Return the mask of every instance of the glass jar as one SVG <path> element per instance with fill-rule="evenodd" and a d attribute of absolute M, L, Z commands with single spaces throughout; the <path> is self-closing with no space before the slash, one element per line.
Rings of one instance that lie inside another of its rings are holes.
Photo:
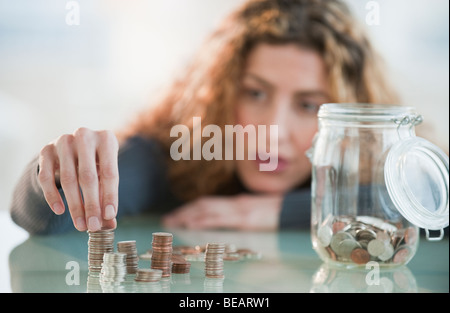
<path fill-rule="evenodd" d="M 355 103 L 357 104 L 323 104 L 318 113 L 319 129 L 308 155 L 312 164 L 312 196 L 311 235 L 313 247 L 324 262 L 351 267 L 360 266 L 374 260 L 382 266 L 396 266 L 408 263 L 416 252 L 420 239 L 419 227 L 425 229 L 428 240 L 440 240 L 443 236 L 443 230 L 449 223 L 448 193 L 449 158 L 442 150 L 428 141 L 415 135 L 415 126 L 422 121 L 422 117 L 412 107 Z M 429 230 L 437 231 L 439 235 L 435 237 L 430 234 Z"/>

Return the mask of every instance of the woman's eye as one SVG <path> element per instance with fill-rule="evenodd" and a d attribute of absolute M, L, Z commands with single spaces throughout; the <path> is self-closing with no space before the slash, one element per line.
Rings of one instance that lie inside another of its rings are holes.
<path fill-rule="evenodd" d="M 256 100 L 261 101 L 266 99 L 266 94 L 264 91 L 257 89 L 250 88 L 245 90 L 245 94 L 250 98 L 254 100 Z"/>
<path fill-rule="evenodd" d="M 321 103 L 309 101 L 301 101 L 299 104 L 299 109 L 305 112 L 312 114 L 317 114 Z"/>

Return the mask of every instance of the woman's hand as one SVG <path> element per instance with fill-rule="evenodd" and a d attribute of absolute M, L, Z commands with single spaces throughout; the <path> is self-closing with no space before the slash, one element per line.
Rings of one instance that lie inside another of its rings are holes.
<path fill-rule="evenodd" d="M 279 216 L 281 210 L 282 196 L 278 195 L 245 195 L 225 197 L 202 197 L 177 209 L 163 218 L 163 224 L 167 227 L 185 227 L 191 229 L 207 229 L 220 228 L 244 230 L 274 230 L 278 228 Z"/>
<path fill-rule="evenodd" d="M 65 212 L 65 207 L 57 187 L 58 179 L 63 190 L 74 225 L 78 231 L 95 231 L 103 228 L 115 228 L 118 203 L 118 190 L 119 178 L 117 161 L 118 153 L 118 140 L 111 131 L 95 131 L 85 128 L 79 128 L 72 134 L 65 134 L 43 147 L 39 156 L 39 168 L 38 179 L 44 193 L 45 199 L 54 213 L 59 215 Z"/>

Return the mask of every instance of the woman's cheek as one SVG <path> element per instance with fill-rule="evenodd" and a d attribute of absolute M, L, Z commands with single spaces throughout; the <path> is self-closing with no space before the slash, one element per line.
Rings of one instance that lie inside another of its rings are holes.
<path fill-rule="evenodd" d="M 298 127 L 300 128 L 295 131 L 294 139 L 295 145 L 299 155 L 301 157 L 305 156 L 306 151 L 310 149 L 312 145 L 313 139 L 318 129 L 316 124 L 316 120 L 315 119 L 313 124 L 313 122 L 308 123 L 307 127 Z"/>

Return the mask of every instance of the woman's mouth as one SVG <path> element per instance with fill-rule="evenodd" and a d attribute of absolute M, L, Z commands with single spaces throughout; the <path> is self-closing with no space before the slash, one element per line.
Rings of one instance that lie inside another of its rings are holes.
<path fill-rule="evenodd" d="M 273 172 L 277 173 L 285 171 L 289 165 L 290 162 L 285 158 L 275 155 L 270 155 L 266 154 L 261 156 L 258 154 L 256 154 L 256 160 L 255 160 L 261 172 L 262 165 L 269 169 L 267 169 L 263 171 Z M 270 164 L 271 166 L 268 165 Z"/>

